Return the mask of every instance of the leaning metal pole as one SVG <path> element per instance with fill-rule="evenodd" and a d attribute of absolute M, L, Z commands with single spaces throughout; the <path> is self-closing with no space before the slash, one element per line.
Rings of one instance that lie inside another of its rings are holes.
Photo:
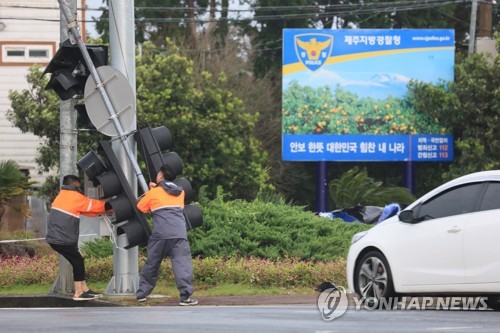
<path fill-rule="evenodd" d="M 128 133 L 125 133 L 112 104 L 102 81 L 94 65 L 83 41 L 79 32 L 77 23 L 69 8 L 68 3 L 64 0 L 58 0 L 63 14 L 65 17 L 68 24 L 68 28 L 76 41 L 86 64 L 101 96 L 109 116 L 118 133 L 118 137 L 129 160 L 132 164 L 134 170 L 143 191 L 146 192 L 148 188 L 147 184 L 138 164 L 134 153 L 128 143 L 127 144 Z"/>

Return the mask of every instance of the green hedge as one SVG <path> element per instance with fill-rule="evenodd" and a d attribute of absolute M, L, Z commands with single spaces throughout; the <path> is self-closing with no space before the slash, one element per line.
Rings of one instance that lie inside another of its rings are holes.
<path fill-rule="evenodd" d="M 329 260 L 340 257 L 346 257 L 352 236 L 357 232 L 368 229 L 369 225 L 354 223 L 346 223 L 338 219 L 333 220 L 316 216 L 314 213 L 306 211 L 301 207 L 286 204 L 283 200 L 277 200 L 267 201 L 259 197 L 251 202 L 240 200 L 224 202 L 223 197 L 220 193 L 216 199 L 209 201 L 202 201 L 204 225 L 188 232 L 192 254 L 200 257 L 236 256 L 268 258 L 273 259 L 285 257 L 319 260 Z"/>

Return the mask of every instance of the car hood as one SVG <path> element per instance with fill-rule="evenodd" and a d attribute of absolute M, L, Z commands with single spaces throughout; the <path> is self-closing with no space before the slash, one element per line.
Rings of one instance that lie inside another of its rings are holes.
<path fill-rule="evenodd" d="M 399 219 L 398 215 L 394 215 L 396 216 L 393 216 L 380 222 L 379 222 L 373 226 L 374 227 L 368 230 L 371 230 L 375 228 L 378 228 L 386 226 L 394 223 L 398 221 L 399 221 Z"/>

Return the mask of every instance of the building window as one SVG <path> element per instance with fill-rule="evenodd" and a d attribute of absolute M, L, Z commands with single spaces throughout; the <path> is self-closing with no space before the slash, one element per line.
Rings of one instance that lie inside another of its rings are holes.
<path fill-rule="evenodd" d="M 34 44 L 32 45 L 28 44 L 24 45 L 14 44 L 2 44 L 2 63 L 48 63 L 53 55 L 53 46 L 51 42 L 46 44 Z"/>
<path fill-rule="evenodd" d="M 23 59 L 25 55 L 25 51 L 23 50 L 7 50 L 7 57 L 23 57 Z"/>
<path fill-rule="evenodd" d="M 48 50 L 46 49 L 30 49 L 29 52 L 29 57 L 40 58 L 47 58 L 48 56 Z"/>

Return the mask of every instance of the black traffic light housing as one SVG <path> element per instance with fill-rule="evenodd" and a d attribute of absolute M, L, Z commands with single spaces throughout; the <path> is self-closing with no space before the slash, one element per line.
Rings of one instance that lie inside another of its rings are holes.
<path fill-rule="evenodd" d="M 83 129 L 96 131 L 97 130 L 95 126 L 90 119 L 85 104 L 76 104 L 74 107 L 77 112 L 77 122 L 76 120 L 77 129 Z"/>
<path fill-rule="evenodd" d="M 186 178 L 177 178 L 172 181 L 177 185 L 182 187 L 185 193 L 185 199 L 184 214 L 186 222 L 186 226 L 187 230 L 193 229 L 202 225 L 203 223 L 203 219 L 202 212 L 201 208 L 197 205 L 191 203 L 194 198 L 194 192 L 190 183 Z"/>
<path fill-rule="evenodd" d="M 164 126 L 154 128 L 148 127 L 141 129 L 135 133 L 135 138 L 139 149 L 145 161 L 150 177 L 154 182 L 156 176 L 160 169 L 164 164 L 168 164 L 176 176 L 182 173 L 183 167 L 182 160 L 176 152 L 162 153 L 166 150 L 172 148 L 172 137 L 170 131 Z"/>
<path fill-rule="evenodd" d="M 102 194 L 99 199 L 108 199 L 107 204 L 113 209 L 115 218 L 113 222 L 115 224 L 127 221 L 117 227 L 117 235 L 125 234 L 128 241 L 127 249 L 137 246 L 146 246 L 151 232 L 151 230 L 144 215 L 136 208 L 137 200 L 125 176 L 118 160 L 113 150 L 109 141 L 103 140 L 100 144 L 104 158 L 96 153 L 92 151 L 88 153 L 81 159 L 77 162 L 78 168 L 82 169 L 95 186 L 100 186 Z"/>
<path fill-rule="evenodd" d="M 172 137 L 170 131 L 164 126 L 154 128 L 148 127 L 141 129 L 135 133 L 135 137 L 139 150 L 145 161 L 151 179 L 154 183 L 156 180 L 156 176 L 162 166 L 166 164 L 170 166 L 176 176 L 182 173 L 183 165 L 182 160 L 176 152 L 172 151 L 165 153 L 163 151 L 172 148 Z M 194 192 L 190 183 L 186 178 L 176 178 L 173 182 L 184 189 L 185 195 L 185 201 L 184 214 L 186 221 L 186 228 L 189 230 L 201 226 L 203 223 L 202 209 L 197 205 L 191 204 L 194 196 Z"/>
<path fill-rule="evenodd" d="M 50 88 L 54 90 L 62 100 L 66 100 L 76 96 L 83 96 L 86 81 L 90 73 L 79 48 L 77 44 L 72 44 L 67 40 L 60 44 L 60 47 L 46 68 L 43 74 L 52 73 L 50 80 L 46 88 Z M 104 45 L 86 45 L 86 48 L 93 63 L 96 68 L 108 64 L 108 47 Z"/>

